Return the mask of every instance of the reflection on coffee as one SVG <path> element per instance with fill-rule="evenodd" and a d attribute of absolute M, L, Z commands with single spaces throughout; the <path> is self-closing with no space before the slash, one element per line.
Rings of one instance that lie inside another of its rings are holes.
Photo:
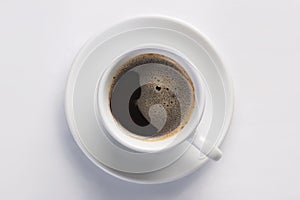
<path fill-rule="evenodd" d="M 133 136 L 137 138 L 146 139 L 164 138 L 178 133 L 185 125 L 188 121 L 194 106 L 195 97 L 193 84 L 190 78 L 181 65 L 174 60 L 163 55 L 150 53 L 148 54 L 142 54 L 134 57 L 121 64 L 112 79 L 109 96 L 110 100 L 110 108 L 115 120 Z"/>

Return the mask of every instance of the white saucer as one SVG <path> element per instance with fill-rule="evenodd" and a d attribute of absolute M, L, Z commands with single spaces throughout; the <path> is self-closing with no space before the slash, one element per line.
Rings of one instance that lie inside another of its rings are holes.
<path fill-rule="evenodd" d="M 143 183 L 160 183 L 174 180 L 193 172 L 205 163 L 208 159 L 196 149 L 187 142 L 183 143 L 170 151 L 145 155 L 127 151 L 113 144 L 99 129 L 94 111 L 94 104 L 95 92 L 98 80 L 103 71 L 111 62 L 116 57 L 129 49 L 145 44 L 156 44 L 170 46 L 177 49 L 188 57 L 199 68 L 206 82 L 208 91 L 211 99 L 211 107 L 206 111 L 205 118 L 200 128 L 204 135 L 208 134 L 217 140 L 217 147 L 222 142 L 229 126 L 233 109 L 233 92 L 231 82 L 220 59 L 207 40 L 198 32 L 192 27 L 180 21 L 164 17 L 152 16 L 154 17 L 141 17 L 125 21 L 94 37 L 87 42 L 81 50 L 74 61 L 68 82 L 66 93 L 66 114 L 69 126 L 76 142 L 82 150 L 94 163 L 105 171 L 115 176 L 128 181 Z"/>

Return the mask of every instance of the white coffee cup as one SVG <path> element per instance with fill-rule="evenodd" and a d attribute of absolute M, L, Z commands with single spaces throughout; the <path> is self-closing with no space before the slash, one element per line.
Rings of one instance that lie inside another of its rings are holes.
<path fill-rule="evenodd" d="M 149 153 L 153 153 L 170 149 L 192 137 L 195 138 L 191 143 L 203 153 L 207 155 L 210 158 L 217 161 L 222 155 L 219 149 L 206 141 L 204 141 L 197 137 L 197 132 L 197 128 L 201 120 L 205 107 L 206 95 L 204 91 L 202 77 L 199 71 L 186 57 L 176 50 L 170 47 L 155 45 L 143 45 L 130 50 L 116 58 L 111 65 L 106 68 L 99 81 L 96 99 L 96 113 L 99 124 L 107 135 L 124 147 L 136 152 Z M 119 68 L 121 63 L 133 57 L 145 53 L 159 53 L 177 61 L 182 66 L 189 76 L 193 83 L 194 87 L 195 104 L 190 117 L 186 125 L 178 133 L 159 140 L 143 140 L 133 137 L 128 134 L 124 133 L 124 131 L 116 121 L 110 110 L 110 103 L 109 92 L 111 85 L 111 81 L 116 72 Z M 203 144 L 210 145 L 209 151 L 203 152 Z"/>

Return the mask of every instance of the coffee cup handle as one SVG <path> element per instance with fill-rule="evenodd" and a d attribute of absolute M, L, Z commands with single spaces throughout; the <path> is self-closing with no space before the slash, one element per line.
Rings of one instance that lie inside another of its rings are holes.
<path fill-rule="evenodd" d="M 203 137 L 196 136 L 196 137 L 192 143 L 192 145 L 209 158 L 215 161 L 218 161 L 222 156 L 222 151 L 217 147 L 219 146 L 215 146 L 208 144 L 211 143 L 207 141 L 202 138 Z M 202 152 L 204 151 L 203 148 L 204 145 L 213 147 L 208 149 L 210 150 L 207 152 Z"/>

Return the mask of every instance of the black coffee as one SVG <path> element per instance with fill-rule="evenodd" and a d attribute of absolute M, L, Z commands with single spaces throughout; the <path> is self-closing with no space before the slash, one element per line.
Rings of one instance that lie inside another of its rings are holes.
<path fill-rule="evenodd" d="M 157 54 L 141 54 L 130 59 L 121 65 L 113 78 L 110 90 L 110 108 L 115 120 L 133 136 L 138 138 L 147 139 L 160 138 L 163 136 L 170 136 L 180 131 L 187 122 L 193 109 L 195 100 L 193 83 L 190 78 L 181 65 L 172 59 L 163 55 Z"/>

